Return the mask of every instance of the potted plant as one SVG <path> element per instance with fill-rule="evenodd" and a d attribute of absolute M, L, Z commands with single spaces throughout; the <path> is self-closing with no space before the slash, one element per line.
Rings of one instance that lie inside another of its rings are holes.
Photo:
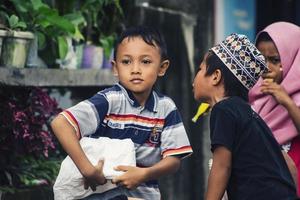
<path fill-rule="evenodd" d="M 92 64 L 89 62 L 84 62 L 87 61 L 92 60 L 91 57 L 95 57 L 94 52 L 88 50 L 102 48 L 102 61 L 100 65 L 101 66 L 97 65 L 97 67 L 106 66 L 112 54 L 113 45 L 116 38 L 116 30 L 119 25 L 120 27 L 120 22 L 123 16 L 123 11 L 119 0 L 108 0 L 104 1 L 98 0 L 89 0 L 84 2 L 81 6 L 81 11 L 87 22 L 87 26 L 83 32 L 86 38 L 86 42 L 83 54 L 83 67 L 87 67 Z"/>
<path fill-rule="evenodd" d="M 56 6 L 62 13 L 67 12 L 65 13 L 79 12 L 84 18 L 84 23 L 79 27 L 84 37 L 84 43 L 77 43 L 76 47 L 76 51 L 78 56 L 82 63 L 78 62 L 79 67 L 86 68 L 101 68 L 105 60 L 109 59 L 112 53 L 113 44 L 116 37 L 116 31 L 120 24 L 121 20 L 123 16 L 123 12 L 120 0 L 89 0 L 83 1 L 71 0 L 67 2 L 56 0 Z"/>
<path fill-rule="evenodd" d="M 25 22 L 19 20 L 19 19 L 16 15 L 12 15 L 10 16 L 6 16 L 7 20 L 8 28 L 4 27 L 6 28 L 6 30 L 2 30 L 3 35 L 2 40 L 2 45 L 0 62 L 2 66 L 12 67 L 23 68 L 25 64 L 27 56 L 30 43 L 30 42 L 34 37 L 33 33 L 26 31 L 19 31 L 26 28 L 26 26 Z"/>
<path fill-rule="evenodd" d="M 36 39 L 32 46 L 37 46 L 41 52 L 45 47 L 47 44 L 47 47 L 45 59 L 48 64 L 54 65 L 55 58 L 64 59 L 67 53 L 68 49 L 67 38 L 72 37 L 70 38 L 81 39 L 83 38 L 79 31 L 77 27 L 79 24 L 83 22 L 83 17 L 76 13 L 69 14 L 64 16 L 60 15 L 57 9 L 50 6 L 46 3 L 41 0 L 31 0 L 27 1 L 19 0 L 12 0 L 6 3 L 5 14 L 14 14 L 19 17 L 21 21 L 25 22 L 26 26 L 26 29 L 32 31 L 34 34 Z M 33 58 L 33 62 L 28 62 L 28 65 L 35 65 L 34 60 L 37 54 L 35 50 L 35 53 Z"/>

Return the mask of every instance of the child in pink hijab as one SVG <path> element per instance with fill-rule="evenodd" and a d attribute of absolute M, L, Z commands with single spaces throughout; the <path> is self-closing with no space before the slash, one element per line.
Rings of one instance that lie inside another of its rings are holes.
<path fill-rule="evenodd" d="M 261 79 L 256 84 L 249 92 L 249 101 L 252 105 L 254 109 L 264 120 L 270 128 L 279 144 L 286 150 L 295 163 L 298 170 L 298 182 L 300 179 L 300 119 L 300 27 L 287 22 L 277 22 L 268 26 L 257 35 L 256 44 L 257 47 L 265 57 L 269 68 L 269 72 L 263 75 Z M 298 196 L 300 196 L 300 188 L 298 183 Z"/>

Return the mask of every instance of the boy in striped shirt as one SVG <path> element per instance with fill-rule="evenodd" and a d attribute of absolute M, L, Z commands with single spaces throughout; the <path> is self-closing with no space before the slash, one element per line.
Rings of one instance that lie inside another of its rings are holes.
<path fill-rule="evenodd" d="M 155 200 L 161 199 L 157 181 L 161 176 L 173 173 L 179 168 L 181 159 L 191 154 L 192 150 L 180 115 L 174 103 L 169 97 L 157 93 L 153 88 L 158 77 L 163 77 L 169 66 L 165 41 L 159 32 L 148 27 L 136 27 L 125 30 L 117 42 L 114 54 L 113 66 L 114 74 L 119 78 L 119 83 L 98 93 L 92 97 L 64 111 L 53 120 L 51 124 L 54 132 L 63 147 L 72 159 L 85 179 L 86 188 L 90 187 L 94 190 L 96 186 L 106 182 L 102 172 L 103 160 L 96 166 L 92 165 L 80 147 L 79 142 L 80 137 L 105 137 L 122 139 L 129 138 L 135 143 L 137 166 L 117 166 L 115 170 L 124 171 L 123 175 L 116 177 L 111 181 L 120 186 L 103 194 L 95 194 L 85 199 L 110 199 L 121 194 L 132 197 Z"/>

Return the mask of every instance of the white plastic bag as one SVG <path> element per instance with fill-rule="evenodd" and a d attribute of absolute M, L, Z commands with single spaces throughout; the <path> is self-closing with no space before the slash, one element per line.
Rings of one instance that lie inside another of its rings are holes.
<path fill-rule="evenodd" d="M 113 169 L 115 166 L 122 165 L 136 166 L 135 150 L 133 142 L 129 139 L 112 139 L 104 137 L 101 137 L 97 139 L 84 137 L 80 141 L 81 146 L 90 161 L 93 165 L 97 165 L 97 164 L 100 159 L 104 159 L 103 173 L 106 179 L 111 179 L 115 176 L 118 176 L 124 173 L 120 171 L 116 171 Z M 87 190 L 84 189 L 83 181 L 83 177 L 75 165 L 71 158 L 68 155 L 63 161 L 57 178 L 53 187 L 54 195 L 54 200 L 69 200 L 80 199 L 88 196 L 94 193 L 102 193 L 116 187 L 116 185 L 111 183 L 111 181 L 107 181 L 107 183 L 103 185 L 98 186 L 94 192 L 90 188 Z"/>

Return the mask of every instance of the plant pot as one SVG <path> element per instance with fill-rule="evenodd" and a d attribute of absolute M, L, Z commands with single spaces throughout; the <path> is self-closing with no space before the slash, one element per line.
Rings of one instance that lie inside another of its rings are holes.
<path fill-rule="evenodd" d="M 2 50 L 0 61 L 1 66 L 9 67 L 22 68 L 25 66 L 31 39 L 32 41 L 34 37 L 34 34 L 30 32 L 10 31 L 8 31 L 6 36 L 3 41 Z"/>
<path fill-rule="evenodd" d="M 28 53 L 26 63 L 26 67 L 29 68 L 47 68 L 47 66 L 43 60 L 39 57 L 38 52 L 38 39 L 37 35 L 34 35 L 34 39 L 30 41 Z"/>
<path fill-rule="evenodd" d="M 0 30 L 0 55 L 1 57 L 1 52 L 2 48 L 3 40 L 6 36 L 7 35 L 7 31 L 5 30 Z"/>
<path fill-rule="evenodd" d="M 77 66 L 76 67 L 77 69 L 81 68 L 82 64 L 83 54 L 84 46 L 86 45 L 80 44 L 76 44 L 74 48 L 75 50 L 77 62 Z"/>
<path fill-rule="evenodd" d="M 103 62 L 104 52 L 102 47 L 88 44 L 86 45 L 85 45 L 83 49 L 82 62 L 81 67 L 84 68 L 93 68 L 100 69 L 102 66 Z"/>
<path fill-rule="evenodd" d="M 104 58 L 102 68 L 107 69 L 112 69 L 112 63 L 111 62 L 114 58 L 114 50 L 112 49 L 111 53 L 109 57 L 110 58 L 106 58 L 106 56 L 104 56 Z"/>
<path fill-rule="evenodd" d="M 77 67 L 77 55 L 75 51 L 75 48 L 72 43 L 72 38 L 68 37 L 66 38 L 67 44 L 67 52 L 65 56 L 65 58 L 61 59 L 56 59 L 56 63 L 59 64 L 59 68 L 64 69 L 76 69 Z"/>

